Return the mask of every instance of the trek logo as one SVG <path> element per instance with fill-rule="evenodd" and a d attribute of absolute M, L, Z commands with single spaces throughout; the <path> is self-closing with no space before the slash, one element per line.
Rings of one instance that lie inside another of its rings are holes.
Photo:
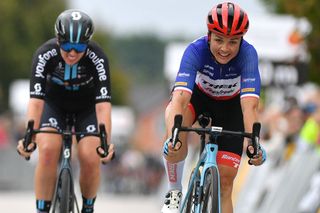
<path fill-rule="evenodd" d="M 213 97 L 228 97 L 232 96 L 236 94 L 240 91 L 240 76 L 236 76 L 235 78 L 227 79 L 213 79 L 211 78 L 207 75 L 202 73 L 198 73 L 196 79 L 196 83 L 204 92 Z"/>
<path fill-rule="evenodd" d="M 171 182 L 177 182 L 177 164 L 173 164 L 167 163 L 168 173 L 170 183 Z"/>
<path fill-rule="evenodd" d="M 104 65 L 104 59 L 100 58 L 96 55 L 96 53 L 89 49 L 88 50 L 86 54 L 87 57 L 89 57 L 95 66 L 97 71 L 98 71 L 99 80 L 101 81 L 105 81 L 107 78 L 106 71 Z"/>
<path fill-rule="evenodd" d="M 41 55 L 41 53 L 38 57 L 38 62 L 36 67 L 35 76 L 35 77 L 44 78 L 46 77 L 43 74 L 47 61 L 49 61 L 51 57 L 57 56 L 57 52 L 56 49 L 51 49 L 45 53 Z"/>

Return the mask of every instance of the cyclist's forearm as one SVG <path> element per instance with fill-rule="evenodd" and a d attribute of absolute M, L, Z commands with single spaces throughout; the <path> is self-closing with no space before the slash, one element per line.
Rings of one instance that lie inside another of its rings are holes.
<path fill-rule="evenodd" d="M 174 91 L 173 94 L 172 100 L 170 104 L 171 104 L 170 110 L 166 113 L 168 113 L 166 117 L 167 135 L 167 137 L 171 137 L 171 134 L 172 128 L 174 124 L 174 119 L 175 115 L 180 114 L 184 115 L 191 98 L 191 94 L 185 91 Z"/>
<path fill-rule="evenodd" d="M 97 103 L 96 106 L 96 113 L 98 124 L 102 123 L 103 125 L 104 123 L 107 132 L 107 136 L 108 136 L 107 140 L 110 141 L 111 137 L 111 107 L 111 103 L 107 102 L 103 102 L 101 103 Z"/>
<path fill-rule="evenodd" d="M 259 99 L 252 97 L 250 98 L 242 98 L 241 100 L 241 104 L 243 115 L 244 127 L 246 132 L 251 132 L 252 130 L 253 123 L 258 121 L 258 111 Z"/>
<path fill-rule="evenodd" d="M 40 120 L 43 111 L 44 105 L 44 100 L 35 98 L 30 98 L 28 105 L 27 118 L 26 117 L 27 121 L 25 122 L 28 122 L 30 120 L 34 120 L 34 127 L 35 129 L 39 128 Z"/>

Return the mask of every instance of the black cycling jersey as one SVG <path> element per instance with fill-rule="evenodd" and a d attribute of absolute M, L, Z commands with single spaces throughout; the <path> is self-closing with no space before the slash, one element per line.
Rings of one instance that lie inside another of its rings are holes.
<path fill-rule="evenodd" d="M 97 43 L 90 41 L 87 49 L 84 55 L 77 64 L 71 66 L 65 63 L 60 53 L 60 48 L 55 37 L 44 43 L 43 45 L 38 48 L 33 57 L 32 70 L 32 74 L 30 82 L 30 97 L 35 98 L 44 99 L 45 101 L 53 103 L 64 110 L 69 111 L 77 111 L 85 109 L 91 105 L 101 102 L 110 102 L 111 98 L 110 77 L 108 60 L 107 57 Z"/>

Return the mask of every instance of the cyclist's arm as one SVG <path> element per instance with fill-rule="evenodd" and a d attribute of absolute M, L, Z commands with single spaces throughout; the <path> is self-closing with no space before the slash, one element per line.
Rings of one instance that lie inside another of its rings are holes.
<path fill-rule="evenodd" d="M 248 97 L 245 97 L 241 98 L 241 105 L 244 118 L 245 130 L 249 132 L 253 131 L 252 130 L 252 125 L 253 123 L 258 121 L 258 113 L 259 99 L 260 98 L 247 96 Z"/>
<path fill-rule="evenodd" d="M 167 110 L 166 113 L 166 118 L 167 134 L 167 138 L 171 137 L 172 132 L 172 128 L 174 124 L 174 119 L 175 115 L 180 114 L 182 114 L 184 118 L 184 116 L 191 98 L 191 93 L 187 91 L 183 90 L 174 90 L 172 94 L 171 106 L 168 108 L 171 110 Z"/>
<path fill-rule="evenodd" d="M 259 98 L 257 97 L 252 96 L 248 96 L 241 98 L 241 106 L 243 114 L 244 127 L 246 132 L 252 132 L 252 126 L 254 122 L 258 122 L 258 114 Z M 244 148 L 246 148 L 248 144 L 247 145 L 247 140 L 245 140 Z"/>
<path fill-rule="evenodd" d="M 107 134 L 107 141 L 110 142 L 111 136 L 111 103 L 109 102 L 101 102 L 96 104 L 96 113 L 98 124 L 103 123 L 105 126 Z"/>
<path fill-rule="evenodd" d="M 27 121 L 32 120 L 34 120 L 34 128 L 37 129 L 39 128 L 41 116 L 43 111 L 44 105 L 44 100 L 42 99 L 34 98 L 30 98 L 28 105 L 27 116 Z"/>
<path fill-rule="evenodd" d="M 259 99 L 256 97 L 248 96 L 250 97 L 245 97 L 241 99 L 241 105 L 243 113 L 244 124 L 246 133 L 247 132 L 251 132 L 252 130 L 253 123 L 258 121 L 258 111 Z M 262 165 L 263 163 L 266 159 L 266 155 L 265 151 L 261 146 L 257 156 L 254 157 L 250 159 L 249 163 L 256 166 Z M 248 142 L 246 139 L 244 142 L 244 147 L 246 150 L 248 146 Z M 250 152 L 253 153 L 253 148 L 249 146 L 250 148 Z"/>

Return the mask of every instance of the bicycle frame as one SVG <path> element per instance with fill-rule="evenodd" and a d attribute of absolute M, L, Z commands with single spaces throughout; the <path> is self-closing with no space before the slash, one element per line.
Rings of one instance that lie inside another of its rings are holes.
<path fill-rule="evenodd" d="M 74 184 L 73 173 L 71 164 L 72 150 L 72 136 L 73 134 L 71 128 L 72 130 L 72 124 L 67 121 L 67 125 L 66 129 L 67 130 L 62 133 L 62 148 L 61 155 L 59 172 L 57 178 L 54 195 L 53 200 L 53 207 L 52 212 L 54 213 L 56 209 L 56 205 L 55 205 L 58 199 L 62 199 L 60 197 L 61 190 L 59 193 L 59 190 L 61 186 L 58 184 L 62 184 L 59 182 L 62 181 L 62 176 L 63 170 L 66 170 L 70 178 L 70 186 L 71 192 L 70 190 L 71 195 L 70 200 L 71 198 L 71 212 L 74 212 L 74 208 L 73 204 L 76 204 L 76 209 L 78 213 L 80 212 L 77 200 L 74 189 Z"/>
<path fill-rule="evenodd" d="M 102 158 L 108 156 L 108 150 L 109 146 L 107 142 L 107 135 L 104 124 L 99 124 L 99 132 L 73 132 L 72 128 L 74 124 L 75 118 L 73 114 L 66 116 L 66 129 L 57 131 L 55 130 L 49 130 L 33 129 L 34 121 L 30 120 L 27 127 L 26 134 L 24 140 L 24 147 L 27 152 L 31 152 L 35 149 L 28 150 L 28 146 L 30 143 L 34 143 L 34 147 L 36 147 L 36 143 L 31 141 L 34 134 L 42 133 L 57 134 L 62 136 L 62 144 L 61 155 L 58 174 L 54 193 L 53 200 L 53 205 L 52 212 L 55 212 L 56 208 L 56 203 L 61 197 L 63 193 L 61 191 L 65 190 L 58 184 L 62 184 L 63 172 L 66 171 L 69 177 L 68 186 L 70 190 L 71 196 L 71 211 L 74 212 L 74 203 L 76 203 L 77 212 L 80 213 L 79 209 L 75 194 L 74 187 L 74 183 L 71 163 L 72 147 L 72 139 L 73 135 L 99 136 L 100 140 L 100 145 L 96 149 L 97 154 Z M 30 157 L 27 157 L 26 160 L 30 160 Z M 101 148 L 102 152 L 98 150 Z M 70 198 L 67 198 L 68 202 Z"/>
<path fill-rule="evenodd" d="M 254 148 L 254 155 L 258 154 L 259 148 L 260 147 L 259 143 L 260 123 L 254 123 L 253 126 L 252 133 L 240 132 L 225 130 L 221 127 L 212 126 L 208 128 L 204 128 L 210 123 L 206 121 L 204 126 L 200 124 L 203 128 L 185 127 L 181 127 L 182 121 L 182 115 L 176 115 L 174 121 L 174 126 L 172 129 L 172 135 L 173 147 L 178 140 L 178 135 L 180 131 L 191 132 L 189 131 L 195 132 L 201 135 L 201 143 L 200 156 L 198 161 L 194 169 L 189 181 L 189 185 L 185 196 L 183 200 L 180 212 L 183 212 L 186 207 L 187 209 L 187 202 L 192 202 L 193 199 L 194 213 L 200 213 L 202 205 L 203 191 L 205 183 L 206 173 L 210 168 L 214 168 L 216 172 L 216 183 L 215 183 L 217 191 L 217 207 L 218 213 L 221 213 L 220 188 L 220 178 L 218 166 L 216 160 L 218 150 L 217 137 L 224 135 L 228 135 L 246 137 L 252 139 L 252 144 Z M 209 136 L 209 141 L 210 142 L 206 143 L 206 134 L 210 135 Z M 196 195 L 190 194 L 194 192 L 194 187 L 196 187 L 195 194 Z M 204 167 L 200 170 L 201 165 Z M 193 196 L 190 201 L 190 196 Z M 192 183 L 196 183 L 195 185 Z"/>
<path fill-rule="evenodd" d="M 190 178 L 190 182 L 194 182 L 197 178 L 199 182 L 200 183 L 197 190 L 198 195 L 198 199 L 195 203 L 196 209 L 195 213 L 201 212 L 200 211 L 200 207 L 201 191 L 198 189 L 202 189 L 202 188 L 204 184 L 204 175 L 207 169 L 211 167 L 216 167 L 219 172 L 216 160 L 217 153 L 218 149 L 218 145 L 217 144 L 207 143 L 204 148 L 204 149 L 201 153 L 200 157 L 194 169 L 194 171 L 199 171 L 201 166 L 203 166 L 200 173 L 200 177 L 197 177 L 198 173 L 194 172 Z M 181 213 L 186 205 L 187 199 L 192 192 L 192 188 L 189 186 L 181 207 Z M 218 192 L 220 195 L 220 187 L 218 187 Z M 221 212 L 221 209 L 219 204 L 219 213 Z M 218 179 L 218 184 L 220 184 L 220 179 Z M 219 202 L 220 204 L 220 199 Z"/>

